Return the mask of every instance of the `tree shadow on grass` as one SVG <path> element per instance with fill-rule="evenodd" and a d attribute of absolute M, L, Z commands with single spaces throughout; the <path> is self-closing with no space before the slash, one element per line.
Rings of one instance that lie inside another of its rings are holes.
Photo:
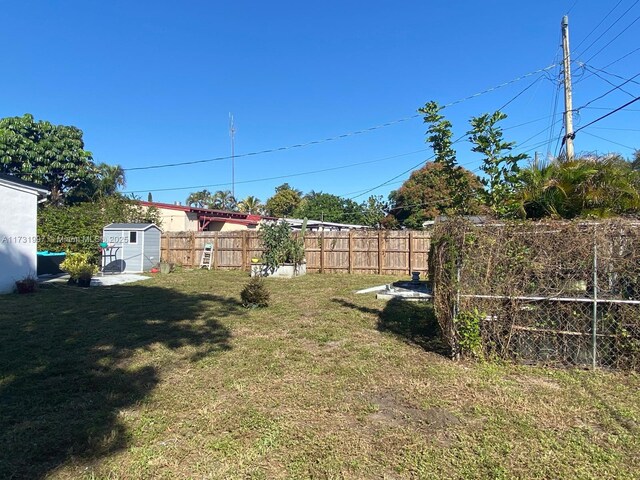
<path fill-rule="evenodd" d="M 405 342 L 417 345 L 427 351 L 449 357 L 450 351 L 444 340 L 431 303 L 423 302 L 408 301 L 395 298 L 388 301 L 382 310 L 365 307 L 340 299 L 333 299 L 334 302 L 344 307 L 356 309 L 364 313 L 373 314 L 378 316 L 377 327 L 379 331 L 392 333 Z"/>
<path fill-rule="evenodd" d="M 66 461 L 77 458 L 97 459 L 127 446 L 127 432 L 118 417 L 122 409 L 133 406 L 145 399 L 159 383 L 160 371 L 153 361 L 153 353 L 139 353 L 162 346 L 171 349 L 190 346 L 188 361 L 229 349 L 230 331 L 219 322 L 219 318 L 240 313 L 240 303 L 235 299 L 206 294 L 187 294 L 171 289 L 136 284 L 132 285 L 83 289 L 76 287 L 48 287 L 33 295 L 10 295 L 0 297 L 0 478 L 43 478 Z"/>

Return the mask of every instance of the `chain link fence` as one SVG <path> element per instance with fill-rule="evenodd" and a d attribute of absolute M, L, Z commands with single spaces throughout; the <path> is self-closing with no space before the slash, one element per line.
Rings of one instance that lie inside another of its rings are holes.
<path fill-rule="evenodd" d="M 464 220 L 455 219 L 436 224 L 432 240 L 431 276 L 434 288 L 434 305 L 443 333 L 455 357 L 467 354 L 505 358 L 527 363 L 614 368 L 640 370 L 640 223 L 621 220 L 590 222 L 516 222 L 473 224 Z"/>

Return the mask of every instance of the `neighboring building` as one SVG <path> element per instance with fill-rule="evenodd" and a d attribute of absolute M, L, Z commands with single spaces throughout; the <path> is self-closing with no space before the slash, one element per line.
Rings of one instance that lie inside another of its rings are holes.
<path fill-rule="evenodd" d="M 34 183 L 22 181 L 12 176 L 0 174 L 0 293 L 8 293 L 13 291 L 15 287 L 15 281 L 23 279 L 28 276 L 36 276 L 37 270 L 37 205 L 40 199 L 46 198 L 49 192 L 40 185 Z"/>
<path fill-rule="evenodd" d="M 159 211 L 162 230 L 166 232 L 213 231 L 232 231 L 258 228 L 259 222 L 269 217 L 238 212 L 219 210 L 156 202 L 140 201 L 140 205 L 147 207 L 154 207 Z"/>
<path fill-rule="evenodd" d="M 353 224 L 347 224 L 314 220 L 306 220 L 306 229 L 309 231 L 327 231 L 360 230 L 372 229 L 372 227 L 368 226 Z M 294 231 L 301 230 L 303 224 L 305 220 L 301 219 L 284 218 L 283 220 L 290 224 Z"/>
<path fill-rule="evenodd" d="M 103 249 L 103 273 L 138 273 L 150 270 L 160 262 L 161 232 L 160 228 L 151 223 L 112 223 L 103 228 L 103 241 L 109 245 Z"/>

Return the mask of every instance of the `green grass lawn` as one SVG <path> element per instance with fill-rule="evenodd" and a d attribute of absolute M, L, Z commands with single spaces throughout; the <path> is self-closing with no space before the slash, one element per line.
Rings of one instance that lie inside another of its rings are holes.
<path fill-rule="evenodd" d="M 389 478 L 640 478 L 640 378 L 635 374 L 557 370 L 490 363 L 457 363 L 447 360 L 428 304 L 377 301 L 374 294 L 354 295 L 354 290 L 392 281 L 391 277 L 332 275 L 311 275 L 291 280 L 267 279 L 273 304 L 265 309 L 243 309 L 239 294 L 249 277 L 240 272 L 184 271 L 129 285 L 86 289 L 62 285 L 45 287 L 33 295 L 0 296 L 0 479 L 9 478 L 327 478 Z"/>

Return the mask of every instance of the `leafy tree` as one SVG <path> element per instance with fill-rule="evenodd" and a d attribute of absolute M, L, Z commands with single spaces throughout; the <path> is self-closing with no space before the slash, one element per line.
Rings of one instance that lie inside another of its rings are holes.
<path fill-rule="evenodd" d="M 527 158 L 527 154 L 511 155 L 505 155 L 504 152 L 511 151 L 516 142 L 504 142 L 503 133 L 496 123 L 506 118 L 506 114 L 497 111 L 492 114 L 485 114 L 478 117 L 473 117 L 470 121 L 472 128 L 468 133 L 470 142 L 474 145 L 471 151 L 485 155 L 481 169 L 486 175 L 480 180 L 486 188 L 484 192 L 485 202 L 497 216 L 505 216 L 513 213 L 516 208 L 513 198 L 516 178 L 519 171 L 518 162 Z"/>
<path fill-rule="evenodd" d="M 362 224 L 378 228 L 385 228 L 386 226 L 384 220 L 389 209 L 389 204 L 383 200 L 383 196 L 375 196 L 371 195 L 361 206 L 362 220 Z"/>
<path fill-rule="evenodd" d="M 266 211 L 268 215 L 280 218 L 291 217 L 301 201 L 302 192 L 299 190 L 291 188 L 287 182 L 275 188 L 275 194 L 266 201 Z"/>
<path fill-rule="evenodd" d="M 258 198 L 254 196 L 248 196 L 238 203 L 238 209 L 243 212 L 253 214 L 262 214 L 264 210 L 264 206 Z"/>
<path fill-rule="evenodd" d="M 38 233 L 40 240 L 37 247 L 42 250 L 82 252 L 97 256 L 99 252 L 98 247 L 104 226 L 110 223 L 119 222 L 151 222 L 160 225 L 160 218 L 157 209 L 141 207 L 135 199 L 125 197 L 121 195 L 113 195 L 100 198 L 93 202 L 88 202 L 72 205 L 45 205 L 38 213 Z"/>
<path fill-rule="evenodd" d="M 470 214 L 471 199 L 467 196 L 472 190 L 467 183 L 468 179 L 464 169 L 458 165 L 452 139 L 452 124 L 439 113 L 443 109 L 436 102 L 431 101 L 418 111 L 424 114 L 424 123 L 430 124 L 427 130 L 428 136 L 426 140 L 432 147 L 435 154 L 435 163 L 442 165 L 442 172 L 452 199 L 448 213 L 455 214 Z"/>
<path fill-rule="evenodd" d="M 346 199 L 332 194 L 312 191 L 304 197 L 292 215 L 298 218 L 307 218 L 329 222 L 343 223 L 360 224 L 364 221 L 364 217 L 361 205 L 350 199 Z"/>
<path fill-rule="evenodd" d="M 428 162 L 424 167 L 413 172 L 400 188 L 390 193 L 391 212 L 384 222 L 385 226 L 393 228 L 399 226 L 414 229 L 421 229 L 425 221 L 433 219 L 437 216 L 456 210 L 454 206 L 456 196 L 449 182 L 450 177 L 445 173 L 446 168 L 442 163 Z M 469 214 L 479 214 L 485 211 L 481 199 L 482 186 L 477 176 L 462 167 L 458 167 L 465 177 L 465 181 L 461 182 L 467 190 L 456 198 L 460 199 L 464 197 L 466 204 L 456 206 Z"/>
<path fill-rule="evenodd" d="M 11 117 L 0 119 L 0 172 L 12 175 L 24 180 L 41 184 L 51 192 L 49 198 L 52 203 L 60 204 L 69 192 L 84 185 L 98 175 L 91 153 L 85 150 L 81 130 L 73 126 L 54 125 L 46 121 L 35 121 L 32 115 L 26 114 L 21 117 Z"/>
<path fill-rule="evenodd" d="M 209 205 L 213 203 L 212 193 L 205 189 L 204 190 L 193 192 L 187 197 L 186 202 L 187 205 L 199 208 L 208 208 Z"/>

